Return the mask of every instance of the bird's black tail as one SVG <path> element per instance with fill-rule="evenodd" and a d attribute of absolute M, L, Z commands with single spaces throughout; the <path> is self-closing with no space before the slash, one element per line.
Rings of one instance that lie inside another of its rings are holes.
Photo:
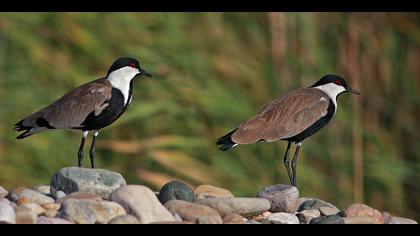
<path fill-rule="evenodd" d="M 223 145 L 218 149 L 224 151 L 225 151 L 231 148 L 236 145 L 236 143 L 232 141 L 231 136 L 237 129 L 235 129 L 217 140 L 216 145 Z"/>
<path fill-rule="evenodd" d="M 14 126 L 13 130 L 16 131 L 26 131 L 15 138 L 17 139 L 22 139 L 30 136 L 34 134 L 36 130 L 32 127 L 28 127 L 23 125 L 23 121 L 25 120 L 20 120 L 22 121 L 17 122 Z"/>

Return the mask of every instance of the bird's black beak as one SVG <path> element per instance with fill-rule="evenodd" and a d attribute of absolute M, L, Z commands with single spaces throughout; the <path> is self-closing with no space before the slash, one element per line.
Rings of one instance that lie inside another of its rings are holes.
<path fill-rule="evenodd" d="M 354 89 L 349 86 L 346 88 L 346 91 L 357 95 L 360 95 L 360 92 L 358 90 Z"/>
<path fill-rule="evenodd" d="M 150 74 L 150 73 L 146 71 L 141 68 L 139 68 L 140 75 L 142 75 L 152 78 L 152 74 Z"/>

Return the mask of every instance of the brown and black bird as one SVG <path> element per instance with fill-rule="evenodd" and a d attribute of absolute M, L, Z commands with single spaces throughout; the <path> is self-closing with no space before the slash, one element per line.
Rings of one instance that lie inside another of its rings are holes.
<path fill-rule="evenodd" d="M 239 144 L 250 144 L 258 142 L 273 142 L 281 140 L 287 141 L 288 143 L 284 159 L 284 164 L 286 168 L 288 176 L 292 185 L 296 186 L 296 166 L 299 150 L 303 140 L 317 132 L 329 122 L 337 111 L 337 97 L 344 92 L 349 92 L 357 95 L 361 94 L 356 90 L 351 88 L 344 79 L 336 75 L 326 75 L 310 87 L 292 91 L 278 97 L 268 105 L 262 109 L 259 113 L 240 125 L 238 128 L 230 132 L 217 140 L 217 145 L 221 145 L 220 150 L 225 151 Z M 292 162 L 292 171 L 290 168 L 289 157 L 289 151 L 292 143 L 297 145 Z"/>
<path fill-rule="evenodd" d="M 98 79 L 83 85 L 69 92 L 51 104 L 23 119 L 15 124 L 14 130 L 19 131 L 26 131 L 17 137 L 17 139 L 22 139 L 43 131 L 61 129 L 70 129 L 82 131 L 82 138 L 78 153 L 78 166 L 82 167 L 83 151 L 85 140 L 89 132 L 93 132 L 93 138 L 89 153 L 90 155 L 91 167 L 94 168 L 95 147 L 95 143 L 99 130 L 111 124 L 119 118 L 125 111 L 131 102 L 133 89 L 133 79 L 138 75 L 152 77 L 151 74 L 141 68 L 139 62 L 135 59 L 127 57 L 123 57 L 116 60 L 109 69 L 106 77 Z"/>

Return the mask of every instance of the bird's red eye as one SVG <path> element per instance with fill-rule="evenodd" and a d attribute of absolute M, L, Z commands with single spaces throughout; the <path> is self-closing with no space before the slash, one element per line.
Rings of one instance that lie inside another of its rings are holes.
<path fill-rule="evenodd" d="M 340 85 L 342 85 L 342 81 L 340 80 L 335 80 L 335 84 Z"/>
<path fill-rule="evenodd" d="M 130 67 L 135 68 L 136 68 L 136 64 L 134 63 L 133 62 L 130 66 Z"/>

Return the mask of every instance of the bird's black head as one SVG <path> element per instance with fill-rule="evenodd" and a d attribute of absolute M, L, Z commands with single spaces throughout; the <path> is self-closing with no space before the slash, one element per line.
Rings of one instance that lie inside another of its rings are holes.
<path fill-rule="evenodd" d="M 152 75 L 141 68 L 140 65 L 139 61 L 133 58 L 127 57 L 123 57 L 118 59 L 111 65 L 111 66 L 108 71 L 108 75 L 109 75 L 114 71 L 121 69 L 121 68 L 130 67 L 138 70 L 138 74 L 143 75 L 150 77 L 152 77 Z"/>
<path fill-rule="evenodd" d="M 310 87 L 317 87 L 331 85 L 336 85 L 333 87 L 338 88 L 342 87 L 342 92 L 349 92 L 358 95 L 360 94 L 360 92 L 352 88 L 347 83 L 343 78 L 337 75 L 326 75 L 323 77 L 313 85 Z"/>

